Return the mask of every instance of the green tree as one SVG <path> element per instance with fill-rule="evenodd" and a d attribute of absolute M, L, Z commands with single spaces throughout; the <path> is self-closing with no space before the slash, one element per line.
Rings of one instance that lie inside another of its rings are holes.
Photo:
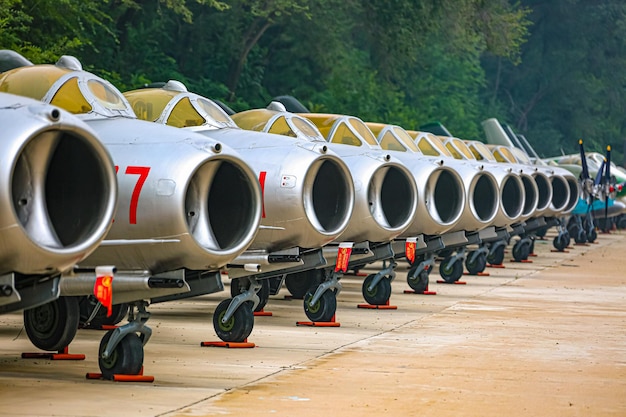
<path fill-rule="evenodd" d="M 626 83 L 626 75 L 620 70 L 626 63 L 626 4 L 615 0 L 591 2 L 580 0 L 557 0 L 546 2 L 526 0 L 524 4 L 533 10 L 531 17 L 534 24 L 528 43 L 522 48 L 521 64 L 517 66 L 492 60 L 486 62 L 492 92 L 506 107 L 506 117 L 519 132 L 524 133 L 541 154 L 546 155 L 563 152 L 568 153 L 576 152 L 578 139 L 583 137 L 587 149 L 603 152 L 606 145 L 611 144 L 617 150 L 622 148 L 626 126 L 623 116 L 626 104 L 622 90 Z M 618 162 L 622 158 L 618 150 L 614 155 Z"/>

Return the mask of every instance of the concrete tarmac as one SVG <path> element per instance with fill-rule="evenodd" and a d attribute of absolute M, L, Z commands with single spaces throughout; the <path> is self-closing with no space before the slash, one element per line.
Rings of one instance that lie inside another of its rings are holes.
<path fill-rule="evenodd" d="M 0 315 L 0 415 L 5 416 L 307 416 L 568 416 L 626 416 L 626 232 L 599 236 L 597 244 L 573 247 L 566 252 L 553 253 L 551 240 L 536 242 L 532 263 L 512 263 L 508 254 L 503 269 L 487 268 L 488 276 L 463 276 L 464 285 L 437 284 L 437 269 L 430 276 L 430 287 L 437 295 L 405 294 L 407 263 L 400 261 L 390 300 L 397 310 L 360 310 L 362 276 L 346 276 L 341 280 L 344 288 L 338 298 L 337 328 L 297 327 L 295 322 L 306 320 L 301 300 L 285 300 L 286 289 L 271 297 L 266 309 L 274 314 L 270 317 L 257 317 L 250 341 L 257 345 L 251 349 L 200 348 L 201 341 L 217 340 L 212 324 L 212 313 L 219 301 L 228 297 L 229 291 L 150 307 L 153 336 L 145 348 L 144 373 L 156 377 L 153 383 L 119 382 L 84 379 L 87 372 L 98 372 L 97 349 L 104 332 L 80 329 L 69 353 L 86 353 L 84 361 L 54 361 L 39 359 L 21 359 L 21 353 L 36 351 L 23 331 L 21 314 Z M 362 272 L 376 272 L 375 263 Z"/>

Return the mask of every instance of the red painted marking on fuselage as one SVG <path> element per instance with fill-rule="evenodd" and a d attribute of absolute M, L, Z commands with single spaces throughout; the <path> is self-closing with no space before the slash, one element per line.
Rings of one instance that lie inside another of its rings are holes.
<path fill-rule="evenodd" d="M 262 195 L 262 218 L 265 218 L 266 216 L 264 202 L 264 192 L 266 176 L 267 172 L 265 171 L 261 171 L 259 175 L 259 179 Z"/>

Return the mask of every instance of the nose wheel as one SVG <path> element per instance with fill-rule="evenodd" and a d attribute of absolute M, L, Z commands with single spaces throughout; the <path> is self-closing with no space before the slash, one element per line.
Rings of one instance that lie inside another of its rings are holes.
<path fill-rule="evenodd" d="M 113 379 L 114 375 L 138 375 L 143 365 L 144 355 L 143 344 L 139 336 L 134 333 L 127 334 L 122 338 L 109 355 L 105 358 L 103 354 L 113 334 L 113 330 L 107 332 L 101 341 L 99 349 L 99 358 L 98 362 L 103 378 L 109 379 Z"/>
<path fill-rule="evenodd" d="M 428 290 L 429 282 L 429 270 L 423 270 L 417 274 L 413 269 L 417 270 L 417 266 L 413 266 L 409 271 L 407 278 L 407 282 L 410 288 L 417 293 L 422 293 Z"/>
<path fill-rule="evenodd" d="M 502 241 L 497 241 L 491 244 L 489 253 L 487 256 L 487 262 L 492 265 L 499 265 L 503 264 L 505 252 L 506 242 L 501 240 Z"/>
<path fill-rule="evenodd" d="M 471 251 L 465 260 L 465 268 L 467 268 L 467 272 L 471 275 L 477 275 L 484 271 L 487 266 L 487 253 L 475 253 L 475 251 Z"/>
<path fill-rule="evenodd" d="M 376 277 L 376 274 L 371 274 L 366 277 L 362 286 L 362 293 L 366 302 L 372 305 L 383 305 L 387 303 L 391 295 L 391 279 L 384 277 L 378 281 L 375 285 L 372 285 Z"/>
<path fill-rule="evenodd" d="M 152 332 L 146 323 L 150 317 L 150 313 L 146 311 L 147 302 L 143 301 L 134 302 L 129 313 L 129 323 L 107 332 L 102 339 L 99 348 L 98 362 L 103 378 L 110 379 L 114 379 L 114 375 L 139 375 L 143 367 L 144 353 L 143 346 L 147 343 L 151 336 Z M 135 307 L 138 309 L 135 313 Z"/>
<path fill-rule="evenodd" d="M 519 262 L 527 260 L 531 252 L 532 239 L 526 237 L 517 241 L 514 245 L 512 249 L 512 254 L 515 261 Z"/>
<path fill-rule="evenodd" d="M 442 261 L 440 265 L 439 271 L 440 275 L 445 282 L 449 283 L 453 283 L 457 281 L 461 278 L 463 271 L 463 259 L 455 259 L 454 256 L 449 256 Z"/>
<path fill-rule="evenodd" d="M 217 307 L 213 319 L 213 323 L 215 331 L 219 338 L 226 342 L 244 342 L 251 333 L 254 325 L 254 317 L 252 309 L 252 302 L 246 301 L 241 304 L 227 317 L 229 308 L 233 299 L 222 300 Z"/>
<path fill-rule="evenodd" d="M 318 299 L 311 304 L 313 300 L 318 287 L 313 287 L 304 295 L 304 310 L 307 317 L 313 322 L 330 322 L 335 315 L 337 306 L 336 293 L 332 290 L 325 290 Z"/>
<path fill-rule="evenodd" d="M 334 319 L 337 307 L 337 296 L 342 288 L 339 280 L 343 272 L 336 271 L 332 272 L 327 270 L 322 270 L 323 275 L 326 277 L 326 280 L 317 286 L 310 287 L 304 296 L 303 302 L 305 314 L 313 323 L 318 322 L 330 322 Z"/>

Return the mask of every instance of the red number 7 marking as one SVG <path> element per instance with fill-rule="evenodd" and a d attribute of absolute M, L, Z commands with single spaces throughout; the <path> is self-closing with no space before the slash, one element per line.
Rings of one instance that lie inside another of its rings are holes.
<path fill-rule="evenodd" d="M 131 196 L 129 212 L 129 224 L 137 224 L 137 209 L 139 196 L 142 188 L 146 180 L 150 170 L 150 167 L 130 166 L 126 168 L 125 174 L 140 175 L 134 188 Z"/>

